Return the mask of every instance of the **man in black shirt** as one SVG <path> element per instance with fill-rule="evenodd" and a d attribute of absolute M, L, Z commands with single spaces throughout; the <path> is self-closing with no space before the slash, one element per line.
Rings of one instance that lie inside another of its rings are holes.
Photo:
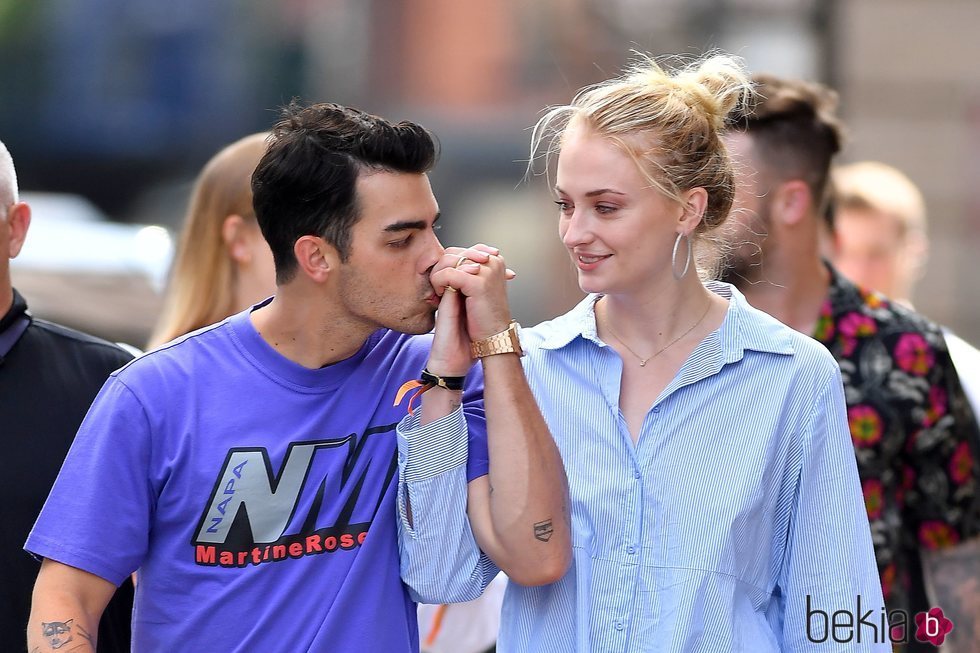
<path fill-rule="evenodd" d="M 39 512 L 86 411 L 109 374 L 133 358 L 124 349 L 88 335 L 32 317 L 22 296 L 12 286 L 8 261 L 19 253 L 31 222 L 29 205 L 18 201 L 16 179 L 12 159 L 0 141 L 0 460 L 4 462 L 0 485 L 0 651 L 24 651 L 26 644 L 25 627 L 29 618 L 32 590 L 40 565 L 23 551 L 23 544 Z M 100 653 L 129 651 L 132 586 L 128 583 L 116 593 L 100 624 L 98 644 Z"/>

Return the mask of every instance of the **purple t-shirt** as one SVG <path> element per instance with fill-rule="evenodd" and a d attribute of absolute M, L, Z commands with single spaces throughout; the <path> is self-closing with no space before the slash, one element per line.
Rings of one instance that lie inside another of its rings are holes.
<path fill-rule="evenodd" d="M 26 546 L 29 551 L 90 572 L 118 584 L 132 571 L 140 569 L 133 621 L 133 647 L 139 651 L 418 651 L 416 610 L 400 579 L 396 525 L 396 425 L 406 414 L 410 393 L 403 386 L 417 378 L 427 359 L 432 336 L 408 336 L 385 330 L 376 332 L 351 359 L 313 371 L 282 357 L 256 333 L 246 312 L 139 358 L 109 378 L 86 418 Z M 480 367 L 474 366 L 464 399 L 471 450 L 466 473 L 470 480 L 488 472 Z"/>

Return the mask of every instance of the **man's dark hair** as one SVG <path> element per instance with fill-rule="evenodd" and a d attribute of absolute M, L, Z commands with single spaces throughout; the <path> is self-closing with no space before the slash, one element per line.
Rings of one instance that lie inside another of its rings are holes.
<path fill-rule="evenodd" d="M 424 128 L 412 122 L 391 123 L 384 119 L 359 110 L 331 103 L 317 104 L 305 107 L 294 101 L 283 109 L 281 118 L 273 128 L 268 149 L 252 175 L 253 207 L 263 235 L 269 244 L 274 258 L 277 284 L 291 280 L 298 266 L 293 251 L 294 243 L 304 235 L 317 235 L 335 247 L 345 262 L 350 255 L 351 231 L 359 216 L 356 193 L 357 176 L 364 170 L 420 174 L 428 172 L 435 164 L 438 154 L 433 136 Z"/>
<path fill-rule="evenodd" d="M 734 127 L 750 133 L 759 160 L 774 177 L 786 180 L 792 178 L 806 180 L 819 211 L 825 210 L 829 195 L 828 184 L 831 162 L 834 155 L 839 152 L 844 142 L 843 124 L 835 114 L 838 102 L 837 93 L 822 84 L 793 79 L 786 79 L 766 74 L 753 75 L 753 82 L 758 93 L 756 101 L 734 116 Z"/>

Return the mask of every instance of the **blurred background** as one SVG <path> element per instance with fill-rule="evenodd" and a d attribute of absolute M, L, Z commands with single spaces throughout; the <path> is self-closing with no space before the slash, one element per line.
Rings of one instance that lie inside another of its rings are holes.
<path fill-rule="evenodd" d="M 922 188 L 928 205 L 932 254 L 914 299 L 919 310 L 980 343 L 980 286 L 973 266 L 980 239 L 980 44 L 973 33 L 980 22 L 980 3 L 970 0 L 501 0 L 490 2 L 443 0 L 0 0 L 0 136 L 15 158 L 22 190 L 33 192 L 34 220 L 23 255 L 12 263 L 14 281 L 36 314 L 142 347 L 157 314 L 169 259 L 195 174 L 216 150 L 241 136 L 270 127 L 278 107 L 292 97 L 349 104 L 395 119 L 413 119 L 435 131 L 442 144 L 442 160 L 431 179 L 442 209 L 444 243 L 489 242 L 499 246 L 519 276 L 511 285 L 515 315 L 527 325 L 563 312 L 581 296 L 556 234 L 556 216 L 543 177 L 524 182 L 529 130 L 546 105 L 567 102 L 578 88 L 616 74 L 632 50 L 695 55 L 712 46 L 742 55 L 751 69 L 820 80 L 839 89 L 851 139 L 841 160 L 878 159 L 902 169 Z"/>

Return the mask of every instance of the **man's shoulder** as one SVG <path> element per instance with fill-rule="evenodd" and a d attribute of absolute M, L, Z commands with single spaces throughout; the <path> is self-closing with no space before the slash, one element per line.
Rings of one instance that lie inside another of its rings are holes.
<path fill-rule="evenodd" d="M 876 291 L 863 288 L 844 278 L 837 278 L 831 289 L 829 299 L 834 321 L 839 335 L 848 335 L 851 331 L 855 331 L 854 335 L 870 335 L 862 332 L 872 328 L 880 338 L 896 338 L 906 334 L 915 334 L 923 337 L 932 344 L 940 346 L 943 341 L 943 331 L 941 326 L 915 310 L 897 302 Z"/>
<path fill-rule="evenodd" d="M 98 337 L 63 325 L 42 319 L 33 319 L 28 330 L 34 337 L 44 340 L 44 346 L 57 348 L 63 350 L 70 350 L 77 355 L 95 358 L 112 363 L 116 363 L 115 367 L 120 367 L 133 359 L 134 355 L 128 349 Z"/>
<path fill-rule="evenodd" d="M 895 325 L 908 332 L 915 332 L 932 337 L 943 338 L 943 330 L 941 326 L 927 317 L 911 308 L 893 302 L 891 305 L 891 319 Z"/>
<path fill-rule="evenodd" d="M 430 332 L 425 334 L 406 334 L 388 329 L 381 329 L 373 334 L 369 339 L 369 345 L 373 351 L 393 354 L 397 356 L 406 355 L 427 356 L 431 348 L 434 334 Z"/>
<path fill-rule="evenodd" d="M 225 352 L 231 346 L 230 339 L 223 333 L 222 322 L 191 332 L 143 353 L 131 360 L 117 372 L 116 376 L 125 382 L 132 381 L 149 376 L 179 374 L 190 376 L 203 372 L 213 367 L 216 361 L 227 361 L 228 357 Z"/>

